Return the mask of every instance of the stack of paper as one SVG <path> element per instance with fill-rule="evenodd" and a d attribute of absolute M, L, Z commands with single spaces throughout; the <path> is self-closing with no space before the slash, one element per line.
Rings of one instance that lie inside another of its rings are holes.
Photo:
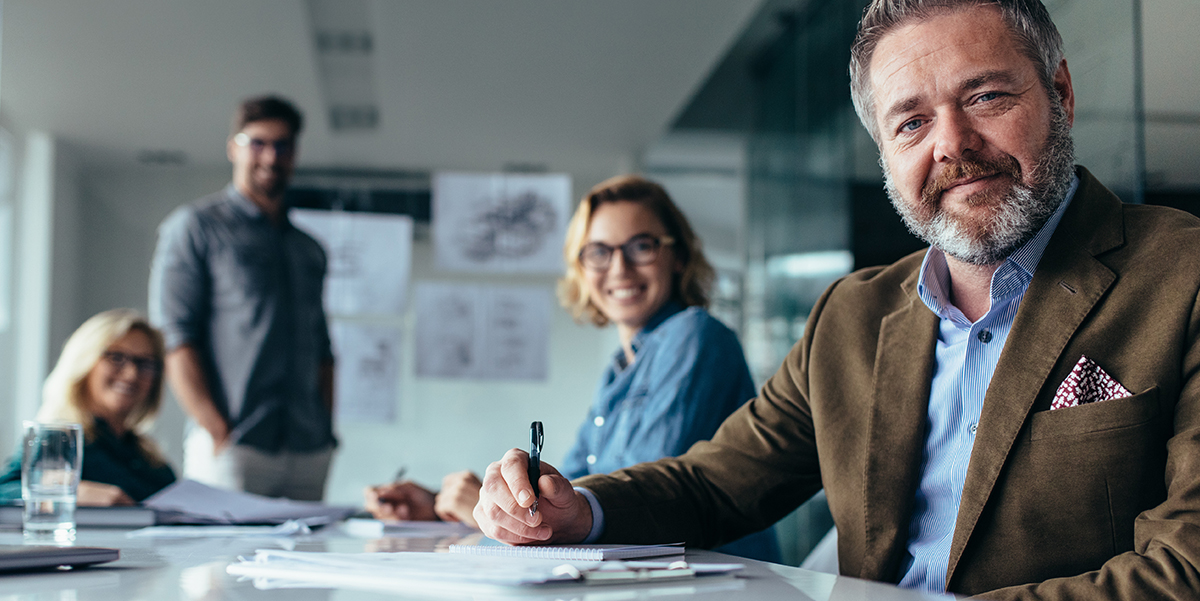
<path fill-rule="evenodd" d="M 354 507 L 331 506 L 313 502 L 294 501 L 214 488 L 191 480 L 180 480 L 145 500 L 142 504 L 160 513 L 160 523 L 190 524 L 281 524 L 290 520 L 301 521 L 309 525 L 325 524 L 346 518 L 358 510 Z"/>
<path fill-rule="evenodd" d="M 455 544 L 449 545 L 449 553 L 508 557 L 518 557 L 567 561 L 595 561 L 636 559 L 669 556 L 681 556 L 686 551 L 682 542 L 662 545 L 581 545 L 573 546 L 557 545 L 535 546 L 483 545 L 463 545 Z"/>
<path fill-rule="evenodd" d="M 113 527 L 124 528 L 149 526 L 156 523 L 156 513 L 151 509 L 139 506 L 115 506 L 107 507 L 85 506 L 77 506 L 75 512 L 75 522 L 78 527 Z M 0 504 L 0 525 L 21 525 L 23 520 L 23 503 L 19 500 Z"/>
<path fill-rule="evenodd" d="M 402 590 L 408 593 L 490 593 L 537 586 L 589 582 L 583 575 L 600 571 L 610 574 L 619 571 L 633 573 L 664 572 L 678 568 L 676 564 L 643 562 L 631 563 L 588 561 L 564 562 L 560 560 L 439 553 L 402 552 L 396 553 L 325 553 L 270 550 L 258 550 L 254 558 L 243 560 L 226 567 L 230 574 L 255 578 L 259 588 L 273 588 L 272 582 L 286 582 L 288 586 L 306 585 L 391 590 Z M 743 564 L 684 564 L 686 576 L 732 574 L 744 568 Z M 652 578 L 638 578 L 642 581 L 657 580 Z"/>
<path fill-rule="evenodd" d="M 199 538 L 277 538 L 311 534 L 311 530 L 307 524 L 294 520 L 288 520 L 280 525 L 167 525 L 146 527 L 125 533 L 127 538 L 159 538 L 176 539 Z"/>

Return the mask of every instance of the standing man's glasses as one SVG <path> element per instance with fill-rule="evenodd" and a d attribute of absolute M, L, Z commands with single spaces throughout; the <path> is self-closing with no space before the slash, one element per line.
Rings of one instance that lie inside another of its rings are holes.
<path fill-rule="evenodd" d="M 647 234 L 640 234 L 631 238 L 625 243 L 615 247 L 598 242 L 592 242 L 584 245 L 579 254 L 579 259 L 583 266 L 589 269 L 599 271 L 607 270 L 610 265 L 615 251 L 619 249 L 624 259 L 635 265 L 648 265 L 656 261 L 662 246 L 671 245 L 675 242 L 671 236 L 654 236 Z"/>
<path fill-rule="evenodd" d="M 293 140 L 289 139 L 285 139 L 270 141 L 255 138 L 251 138 L 247 133 L 239 133 L 234 136 L 234 143 L 242 147 L 248 147 L 252 153 L 259 154 L 269 146 L 272 147 L 276 155 L 281 156 L 289 156 L 295 151 L 295 144 Z"/>

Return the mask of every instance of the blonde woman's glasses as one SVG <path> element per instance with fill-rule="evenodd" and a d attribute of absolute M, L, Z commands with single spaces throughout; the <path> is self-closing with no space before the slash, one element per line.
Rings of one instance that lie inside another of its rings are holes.
<path fill-rule="evenodd" d="M 672 245 L 675 241 L 671 236 L 655 236 L 648 234 L 640 234 L 631 238 L 623 244 L 615 247 L 599 242 L 592 242 L 583 246 L 578 257 L 581 263 L 585 268 L 596 271 L 603 271 L 609 268 L 615 252 L 619 249 L 625 260 L 635 265 L 649 265 L 656 261 L 663 246 Z"/>

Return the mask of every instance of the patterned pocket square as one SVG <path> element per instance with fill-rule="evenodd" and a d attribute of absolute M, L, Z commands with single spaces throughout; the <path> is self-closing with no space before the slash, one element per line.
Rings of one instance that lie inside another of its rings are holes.
<path fill-rule="evenodd" d="M 1086 356 L 1082 356 L 1071 372 L 1058 388 L 1050 409 L 1055 410 L 1090 403 L 1132 396 L 1128 390 L 1109 375 L 1097 364 Z"/>

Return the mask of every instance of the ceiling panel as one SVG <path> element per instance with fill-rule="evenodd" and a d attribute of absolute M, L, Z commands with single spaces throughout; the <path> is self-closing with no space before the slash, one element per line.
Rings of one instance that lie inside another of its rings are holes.
<path fill-rule="evenodd" d="M 310 119 L 300 153 L 303 164 L 422 168 L 497 169 L 511 162 L 542 164 L 551 169 L 605 173 L 630 164 L 639 151 L 659 136 L 755 11 L 761 0 L 597 0 L 586 2 L 542 0 L 371 1 L 381 127 L 370 133 L 331 134 L 323 108 L 305 4 L 300 0 L 105 0 L 8 0 L 4 2 L 0 105 L 8 122 L 51 131 L 79 147 L 88 161 L 131 161 L 143 149 L 181 149 L 192 163 L 220 164 L 229 115 L 239 97 L 273 90 L 296 99 Z"/>

